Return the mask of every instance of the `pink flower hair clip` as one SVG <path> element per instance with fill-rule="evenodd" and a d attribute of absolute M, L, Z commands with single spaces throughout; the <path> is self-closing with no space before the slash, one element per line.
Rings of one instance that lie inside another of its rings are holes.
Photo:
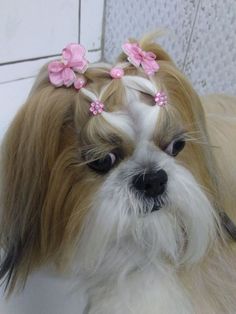
<path fill-rule="evenodd" d="M 88 110 L 92 113 L 91 114 L 95 116 L 101 114 L 104 110 L 104 105 L 101 101 L 97 100 L 95 101 L 93 101 L 90 105 L 90 109 Z"/>
<path fill-rule="evenodd" d="M 49 79 L 52 85 L 56 87 L 64 86 L 69 87 L 74 84 L 74 87 L 78 90 L 85 86 L 86 82 L 85 78 L 81 76 L 77 77 L 76 74 L 77 73 L 83 74 L 86 70 L 88 66 L 88 61 L 85 57 L 86 50 L 83 46 L 79 44 L 71 43 L 64 48 L 62 52 L 62 58 L 60 61 L 56 60 L 50 62 L 48 66 Z"/>
<path fill-rule="evenodd" d="M 122 47 L 122 48 L 124 52 L 128 57 L 128 61 L 137 68 L 141 66 L 146 74 L 150 76 L 154 75 L 159 69 L 159 65 L 156 60 L 156 55 L 152 52 L 147 52 L 142 50 L 138 43 L 125 43 Z"/>
<path fill-rule="evenodd" d="M 165 106 L 166 105 L 168 101 L 167 96 L 165 93 L 166 92 L 160 91 L 156 93 L 154 97 L 154 98 L 156 105 L 160 106 L 161 107 Z"/>

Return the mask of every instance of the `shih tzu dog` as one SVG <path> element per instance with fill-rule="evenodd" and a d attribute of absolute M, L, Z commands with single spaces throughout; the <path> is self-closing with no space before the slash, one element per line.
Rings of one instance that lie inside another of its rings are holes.
<path fill-rule="evenodd" d="M 25 285 L 34 271 L 48 265 L 61 276 L 71 273 L 77 282 L 73 292 L 85 301 L 77 304 L 76 314 L 145 314 L 236 313 L 236 227 L 232 221 L 236 221 L 235 197 L 236 181 L 235 163 L 236 149 L 236 98 L 217 95 L 200 99 L 189 83 L 163 49 L 153 41 L 154 36 L 150 35 L 143 38 L 140 42 L 132 41 L 125 43 L 117 64 L 111 65 L 106 63 L 88 64 L 83 46 L 71 43 L 63 51 L 61 60 L 53 61 L 42 69 L 25 105 L 19 111 L 6 134 L 1 151 L 1 241 L 2 255 L 0 273 L 8 295 Z"/>

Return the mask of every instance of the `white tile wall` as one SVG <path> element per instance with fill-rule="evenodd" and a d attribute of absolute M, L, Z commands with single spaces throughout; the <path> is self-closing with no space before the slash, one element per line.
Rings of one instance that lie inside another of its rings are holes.
<path fill-rule="evenodd" d="M 26 97 L 35 76 L 43 64 L 49 60 L 48 56 L 60 54 L 61 50 L 68 42 L 79 41 L 86 46 L 89 51 L 89 58 L 91 62 L 101 59 L 102 49 L 101 44 L 103 35 L 104 46 L 103 57 L 112 63 L 120 51 L 121 44 L 130 37 L 140 38 L 144 33 L 160 28 L 168 29 L 167 35 L 159 39 L 160 42 L 190 79 L 197 90 L 202 94 L 210 92 L 224 92 L 236 94 L 236 0 L 145 0 L 106 0 L 104 21 L 103 16 L 104 0 L 40 0 L 36 1 L 20 0 L 1 1 L 0 20 L 0 128 L 0 139 L 9 122 Z"/>
<path fill-rule="evenodd" d="M 0 113 L 0 141 L 7 127 L 18 109 L 26 98 L 33 83 L 34 79 L 42 65 L 58 56 L 65 45 L 71 42 L 79 42 L 83 44 L 88 51 L 88 58 L 90 62 L 98 61 L 101 57 L 101 43 L 103 18 L 104 0 L 62 0 L 39 0 L 35 1 L 23 0 L 10 0 L 6 1 L 1 1 L 0 8 Z"/>
<path fill-rule="evenodd" d="M 101 58 L 103 17 L 103 6 L 104 0 L 63 0 L 8 0 L 4 2 L 0 0 L 0 123 L 0 142 L 10 122 L 19 108 L 23 104 L 34 81 L 35 76 L 43 64 L 60 54 L 64 46 L 70 42 L 81 42 L 89 51 L 87 56 L 90 62 L 95 62 Z M 3 287 L 0 285 L 0 314 L 53 314 L 78 313 L 78 306 L 82 304 L 85 300 L 80 300 L 76 294 L 68 295 L 68 291 L 74 290 L 69 281 L 61 280 L 52 276 L 43 270 L 40 274 L 35 273 L 31 276 L 24 291 L 8 300 L 3 296 Z M 48 59 L 49 55 L 55 56 Z"/>
<path fill-rule="evenodd" d="M 15 114 L 21 105 L 25 100 L 34 80 L 33 78 L 28 78 L 30 79 L 26 79 L 15 81 L 14 81 L 4 84 L 0 84 L 0 101 L 1 105 L 0 110 L 0 141 L 2 137 L 7 128 L 7 127 Z"/>
<path fill-rule="evenodd" d="M 121 45 L 129 38 L 139 38 L 146 33 L 161 28 L 168 30 L 168 36 L 161 37 L 159 40 L 160 42 L 174 58 L 178 65 L 182 64 L 185 56 L 189 40 L 194 19 L 196 14 L 197 4 L 197 0 L 157 0 L 128 0 L 130 1 L 122 0 L 115 1 L 111 0 L 107 0 L 105 10 L 105 25 L 104 48 L 104 57 L 109 61 L 114 61 L 121 49 Z"/>
<path fill-rule="evenodd" d="M 203 94 L 214 92 L 222 92 L 236 94 L 236 0 L 230 0 L 139 0 L 106 0 L 105 17 L 104 56 L 107 60 L 113 62 L 117 56 L 121 49 L 121 44 L 129 37 L 139 38 L 145 33 L 156 29 L 162 27 L 168 28 L 169 32 L 164 38 L 160 38 L 159 41 L 190 79 L 197 91 Z"/>
<path fill-rule="evenodd" d="M 212 0 L 210 1 L 201 1 L 196 21 L 194 26 L 191 40 L 184 68 L 184 71 L 196 87 L 201 94 L 216 92 L 227 93 L 236 95 L 236 0 Z"/>
<path fill-rule="evenodd" d="M 77 0 L 40 0 L 36 1 L 22 0 L 8 0 L 6 1 L 1 1 L 0 36 L 1 47 L 5 48 L 0 50 L 0 57 L 1 63 L 6 62 L 50 55 L 57 54 L 66 42 L 77 41 L 78 37 L 78 16 L 79 4 Z"/>

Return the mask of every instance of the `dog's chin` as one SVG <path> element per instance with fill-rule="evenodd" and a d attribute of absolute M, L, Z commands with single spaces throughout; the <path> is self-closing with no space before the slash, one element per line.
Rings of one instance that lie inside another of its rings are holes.
<path fill-rule="evenodd" d="M 137 214 L 140 218 L 142 217 L 146 217 L 146 216 L 151 214 L 157 212 L 162 209 L 164 210 L 167 205 L 168 201 L 167 195 L 164 193 L 165 194 L 160 197 L 152 198 L 143 196 L 141 200 L 140 201 L 140 196 L 137 200 L 138 206 L 130 207 L 128 212 L 132 214 L 133 213 L 137 213 Z"/>
<path fill-rule="evenodd" d="M 135 263 L 139 264 L 152 263 L 156 265 L 166 263 L 166 260 L 175 265 L 192 265 L 202 259 L 215 236 L 216 223 L 215 221 L 214 210 L 206 196 L 190 172 L 181 166 L 178 166 L 171 181 L 171 175 L 168 185 L 166 196 L 161 202 L 154 202 L 151 207 L 144 206 L 146 208 L 143 215 L 138 214 L 143 207 L 143 203 L 132 196 L 131 192 L 127 198 L 127 187 L 119 185 L 116 180 L 108 179 L 100 189 L 94 199 L 94 203 L 85 223 L 81 236 L 79 246 L 80 264 L 89 271 L 111 266 L 106 264 L 108 260 L 111 265 L 113 263 L 122 267 L 122 263 Z M 128 249 L 129 254 L 123 258 L 126 253 Z"/>
<path fill-rule="evenodd" d="M 150 212 L 152 213 L 156 212 L 165 207 L 165 202 L 162 197 L 161 199 L 157 199 L 154 204 L 153 207 L 152 207 Z"/>
<path fill-rule="evenodd" d="M 161 209 L 162 205 L 158 203 L 157 203 L 155 204 L 154 205 L 152 209 L 151 208 L 151 213 L 155 212 Z"/>

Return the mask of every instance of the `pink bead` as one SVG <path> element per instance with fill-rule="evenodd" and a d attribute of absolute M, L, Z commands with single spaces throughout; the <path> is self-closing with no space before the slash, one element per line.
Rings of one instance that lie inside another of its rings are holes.
<path fill-rule="evenodd" d="M 80 78 L 82 77 L 78 78 L 77 78 L 74 83 L 74 87 L 78 90 L 79 90 L 86 85 L 86 81 L 85 78 Z"/>
<path fill-rule="evenodd" d="M 90 104 L 90 108 L 89 110 L 93 115 L 97 115 L 102 113 L 104 110 L 104 104 L 98 100 L 95 101 Z"/>
<path fill-rule="evenodd" d="M 124 71 L 123 69 L 118 67 L 115 67 L 111 69 L 110 72 L 110 76 L 115 79 L 119 79 L 124 75 Z"/>
<path fill-rule="evenodd" d="M 161 91 L 159 92 L 157 92 L 154 98 L 156 105 L 160 106 L 161 107 L 165 106 L 167 103 L 167 97 L 165 93 Z"/>

